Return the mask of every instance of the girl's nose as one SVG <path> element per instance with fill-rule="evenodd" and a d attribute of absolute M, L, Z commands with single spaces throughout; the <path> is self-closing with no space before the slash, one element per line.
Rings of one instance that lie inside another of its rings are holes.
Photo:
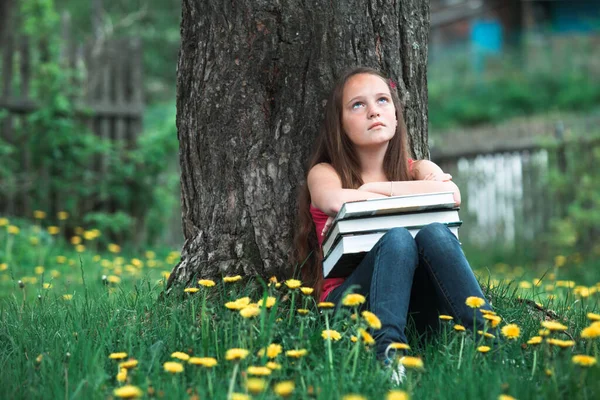
<path fill-rule="evenodd" d="M 368 111 L 368 117 L 371 118 L 379 117 L 380 116 L 380 112 L 378 110 L 375 106 L 371 106 Z"/>

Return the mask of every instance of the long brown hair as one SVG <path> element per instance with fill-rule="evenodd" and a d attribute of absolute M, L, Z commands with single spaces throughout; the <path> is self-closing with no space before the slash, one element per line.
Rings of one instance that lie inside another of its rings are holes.
<path fill-rule="evenodd" d="M 346 83 L 352 76 L 360 74 L 371 74 L 379 77 L 387 84 L 390 91 L 395 110 L 397 121 L 396 133 L 390 141 L 384 158 L 383 167 L 388 180 L 398 181 L 409 180 L 407 132 L 403 116 L 402 107 L 396 89 L 384 75 L 375 69 L 364 67 L 359 67 L 347 71 L 338 79 L 327 101 L 325 109 L 324 120 L 309 163 L 307 167 L 307 171 L 319 163 L 329 163 L 340 176 L 343 188 L 357 189 L 363 184 L 359 162 L 354 146 L 343 130 L 342 123 L 342 103 L 343 91 Z M 322 251 L 319 247 L 314 224 L 310 210 L 311 199 L 307 184 L 305 182 L 300 189 L 298 203 L 299 207 L 297 219 L 297 227 L 294 239 L 293 263 L 301 267 L 301 273 L 304 284 L 314 287 L 314 297 L 319 300 L 323 278 L 322 269 Z"/>

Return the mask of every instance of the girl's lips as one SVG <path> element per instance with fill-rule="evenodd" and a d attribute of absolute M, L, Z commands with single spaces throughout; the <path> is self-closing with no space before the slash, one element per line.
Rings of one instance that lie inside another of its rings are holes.
<path fill-rule="evenodd" d="M 369 129 L 370 130 L 376 127 L 381 126 L 386 126 L 382 123 L 378 122 L 379 123 L 376 123 L 370 126 Z"/>

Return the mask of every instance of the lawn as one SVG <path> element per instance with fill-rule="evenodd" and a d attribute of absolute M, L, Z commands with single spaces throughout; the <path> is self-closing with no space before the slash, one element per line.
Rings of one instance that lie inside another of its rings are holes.
<path fill-rule="evenodd" d="M 598 301 L 598 255 L 564 254 L 545 266 L 475 265 L 476 272 L 497 314 L 488 320 L 502 330 L 500 342 L 490 338 L 475 342 L 472 333 L 461 330 L 459 321 L 441 319 L 441 332 L 433 338 L 422 342 L 409 332 L 409 357 L 404 359 L 408 374 L 401 387 L 394 387 L 390 379 L 391 370 L 383 368 L 375 359 L 371 343 L 377 316 L 355 313 L 361 297 L 349 297 L 337 313 L 326 305 L 318 306 L 299 281 L 260 280 L 243 277 L 223 277 L 215 281 L 201 281 L 193 288 L 176 288 L 170 296 L 161 296 L 168 274 L 180 255 L 171 249 L 150 249 L 137 253 L 114 244 L 104 243 L 101 231 L 80 229 L 71 240 L 62 239 L 60 220 L 51 228 L 42 214 L 33 222 L 0 218 L 0 399 L 96 399 L 135 396 L 170 399 L 272 399 L 276 398 L 321 399 L 511 399 L 551 399 L 555 398 L 594 399 L 600 395 L 600 368 L 596 362 L 600 332 Z"/>

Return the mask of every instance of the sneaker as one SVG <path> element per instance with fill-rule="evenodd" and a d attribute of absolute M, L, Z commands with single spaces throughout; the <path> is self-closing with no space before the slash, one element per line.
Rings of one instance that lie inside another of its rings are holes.
<path fill-rule="evenodd" d="M 405 367 L 399 362 L 394 368 L 392 372 L 391 379 L 392 383 L 393 383 L 398 386 L 403 382 L 404 378 L 406 375 L 405 371 Z"/>

